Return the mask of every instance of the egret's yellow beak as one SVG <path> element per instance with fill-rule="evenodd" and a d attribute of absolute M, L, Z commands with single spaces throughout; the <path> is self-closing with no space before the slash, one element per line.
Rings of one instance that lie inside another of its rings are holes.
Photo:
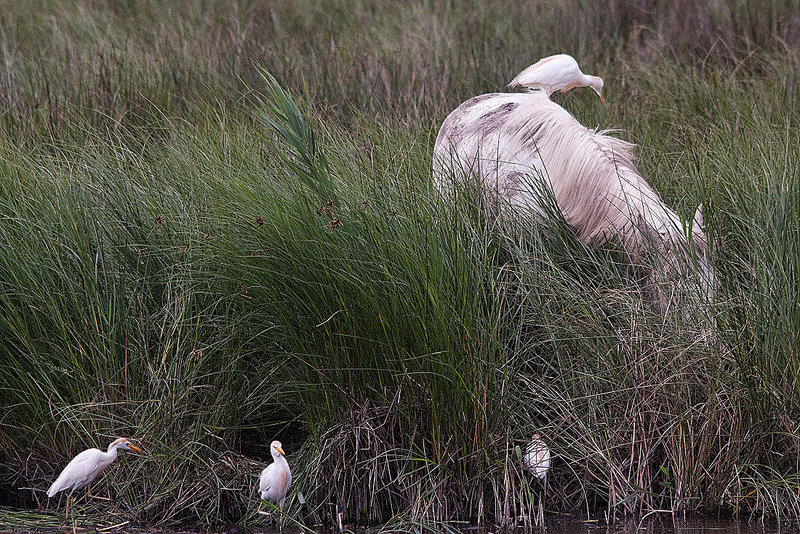
<path fill-rule="evenodd" d="M 285 456 L 285 454 L 282 448 L 280 447 L 276 447 L 276 450 L 281 453 L 281 454 Z"/>
<path fill-rule="evenodd" d="M 605 104 L 605 100 L 602 94 L 602 91 L 600 94 L 601 101 L 604 105 Z"/>
<path fill-rule="evenodd" d="M 131 450 L 133 450 L 137 452 L 141 452 L 143 451 L 139 448 L 129 443 L 128 446 Z"/>

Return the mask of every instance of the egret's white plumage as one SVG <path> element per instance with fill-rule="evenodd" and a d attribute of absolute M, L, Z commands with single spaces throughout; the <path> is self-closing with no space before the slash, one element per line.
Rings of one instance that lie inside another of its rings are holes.
<path fill-rule="evenodd" d="M 78 489 L 88 486 L 97 478 L 99 474 L 115 460 L 119 449 L 141 452 L 139 448 L 131 444 L 127 438 L 118 438 L 110 444 L 105 452 L 95 448 L 91 448 L 83 451 L 74 457 L 63 470 L 47 491 L 47 496 L 52 497 L 63 490 L 70 490 L 69 496 L 67 500 L 66 516 L 69 517 L 70 500 L 73 492 Z"/>
<path fill-rule="evenodd" d="M 551 461 L 551 453 L 549 448 L 539 434 L 534 434 L 531 439 L 526 448 L 522 460 L 524 466 L 529 473 L 535 477 L 541 480 L 544 490 L 544 494 L 539 501 L 538 511 L 536 519 L 536 524 L 544 527 L 544 501 L 547 489 L 547 477 L 549 472 Z"/>
<path fill-rule="evenodd" d="M 262 499 L 279 504 L 281 515 L 283 510 L 286 495 L 291 485 L 292 479 L 291 472 L 288 463 L 285 458 L 281 443 L 278 441 L 272 441 L 270 448 L 273 459 L 273 463 L 268 466 L 262 471 L 259 481 L 259 493 Z"/>
<path fill-rule="evenodd" d="M 73 458 L 63 470 L 47 491 L 47 496 L 52 497 L 61 491 L 69 489 L 73 491 L 89 485 L 96 479 L 98 475 L 116 459 L 118 449 L 142 451 L 124 438 L 118 438 L 108 446 L 107 452 L 92 448 L 83 451 Z"/>
<path fill-rule="evenodd" d="M 588 130 L 563 108 L 549 99 L 543 91 L 527 93 L 492 93 L 470 98 L 451 113 L 441 125 L 434 148 L 433 175 L 436 188 L 447 196 L 458 181 L 475 182 L 504 201 L 490 204 L 502 208 L 507 205 L 521 213 L 536 213 L 546 218 L 553 213 L 541 204 L 551 199 L 542 197 L 540 184 L 545 183 L 561 215 L 584 244 L 595 246 L 611 241 L 618 242 L 637 265 L 653 265 L 650 283 L 658 292 L 657 299 L 665 310 L 676 298 L 696 294 L 696 285 L 689 283 L 680 290 L 687 275 L 696 269 L 700 285 L 708 296 L 715 286 L 714 270 L 707 258 L 708 244 L 700 223 L 699 209 L 693 225 L 684 226 L 676 213 L 666 205 L 635 168 L 632 144 L 612 136 L 606 131 Z"/>
<path fill-rule="evenodd" d="M 521 72 L 508 84 L 508 88 L 524 87 L 529 89 L 545 91 L 548 96 L 557 91 L 565 92 L 577 87 L 591 87 L 600 97 L 604 101 L 602 94 L 603 80 L 599 77 L 584 74 L 580 69 L 576 60 L 568 54 L 557 54 L 541 59 Z"/>
<path fill-rule="evenodd" d="M 528 472 L 537 478 L 541 479 L 545 483 L 550 468 L 551 460 L 551 454 L 550 450 L 546 444 L 541 438 L 539 434 L 534 434 L 531 440 L 527 446 L 523 458 L 523 463 Z"/>

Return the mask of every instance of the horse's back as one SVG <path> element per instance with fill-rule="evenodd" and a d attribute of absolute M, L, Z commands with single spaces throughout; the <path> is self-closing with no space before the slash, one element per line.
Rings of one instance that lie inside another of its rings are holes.
<path fill-rule="evenodd" d="M 454 185 L 468 178 L 515 206 L 541 212 L 536 196 L 532 192 L 532 182 L 545 176 L 546 172 L 539 146 L 553 126 L 580 127 L 571 115 L 549 99 L 543 91 L 525 93 L 491 93 L 470 98 L 451 112 L 441 125 L 434 149 L 433 174 L 435 187 L 445 195 Z"/>
<path fill-rule="evenodd" d="M 600 245 L 614 237 L 639 262 L 654 245 L 666 257 L 666 266 L 656 270 L 685 272 L 695 269 L 684 260 L 684 250 L 691 250 L 680 218 L 636 170 L 632 144 L 602 131 L 587 129 L 542 91 L 527 93 L 491 93 L 474 97 L 464 102 L 451 112 L 441 125 L 434 148 L 433 177 L 437 190 L 446 195 L 461 181 L 478 185 L 483 193 L 492 194 L 522 212 L 536 212 L 543 216 L 541 183 L 546 185 L 564 219 L 575 231 L 579 239 L 587 245 Z M 713 268 L 702 254 L 693 254 L 706 288 L 713 287 Z M 705 248 L 705 233 L 699 228 L 692 228 L 693 247 Z"/>

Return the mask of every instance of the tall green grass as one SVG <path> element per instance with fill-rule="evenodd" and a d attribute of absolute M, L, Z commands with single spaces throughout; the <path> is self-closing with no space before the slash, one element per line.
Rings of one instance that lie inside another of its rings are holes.
<path fill-rule="evenodd" d="M 122 456 L 104 475 L 96 491 L 115 494 L 113 502 L 85 502 L 82 511 L 142 524 L 260 522 L 255 487 L 272 439 L 282 439 L 295 477 L 287 512 L 307 524 L 350 522 L 442 529 L 465 522 L 510 525 L 528 522 L 541 489 L 522 472 L 517 450 L 537 431 L 555 451 L 546 509 L 614 517 L 658 510 L 720 512 L 800 519 L 798 368 L 798 178 L 794 155 L 798 140 L 797 43 L 792 5 L 708 1 L 689 19 L 673 4 L 653 3 L 647 10 L 620 3 L 589 5 L 412 3 L 405 8 L 374 3 L 138 3 L 111 7 L 75 2 L 0 5 L 3 14 L 0 138 L 0 488 L 0 504 L 55 507 L 42 493 L 72 454 L 123 435 L 141 440 L 145 454 Z M 544 54 L 571 51 L 588 71 L 605 77 L 609 105 L 576 91 L 556 99 L 588 126 L 619 127 L 638 147 L 639 169 L 676 210 L 687 218 L 702 201 L 721 287 L 707 310 L 717 325 L 709 337 L 706 321 L 661 315 L 637 287 L 636 274 L 611 250 L 586 249 L 558 222 L 545 227 L 522 212 L 512 220 L 494 221 L 481 196 L 467 190 L 444 202 L 431 185 L 431 152 L 439 122 L 463 99 L 502 87 L 512 75 Z"/>

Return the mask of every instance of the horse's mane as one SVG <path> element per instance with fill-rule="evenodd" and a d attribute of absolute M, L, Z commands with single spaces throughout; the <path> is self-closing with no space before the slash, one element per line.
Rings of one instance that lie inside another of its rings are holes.
<path fill-rule="evenodd" d="M 636 169 L 633 144 L 610 135 L 614 130 L 592 130 L 583 126 L 571 115 L 544 95 L 533 93 L 509 95 L 517 105 L 502 117 L 504 121 L 499 128 L 491 129 L 491 124 L 482 132 L 476 132 L 482 139 L 484 155 L 481 159 L 484 167 L 494 156 L 499 162 L 519 160 L 521 154 L 534 153 L 540 157 L 541 165 L 551 184 L 560 208 L 565 218 L 575 229 L 581 239 L 588 243 L 598 244 L 614 236 L 622 239 L 630 246 L 638 245 L 642 239 L 634 234 L 642 229 L 668 240 L 679 238 L 681 225 L 678 216 L 662 202 L 658 195 Z M 481 128 L 481 118 L 498 112 L 491 111 L 482 115 L 474 126 Z M 486 153 L 486 147 L 497 153 Z"/>

